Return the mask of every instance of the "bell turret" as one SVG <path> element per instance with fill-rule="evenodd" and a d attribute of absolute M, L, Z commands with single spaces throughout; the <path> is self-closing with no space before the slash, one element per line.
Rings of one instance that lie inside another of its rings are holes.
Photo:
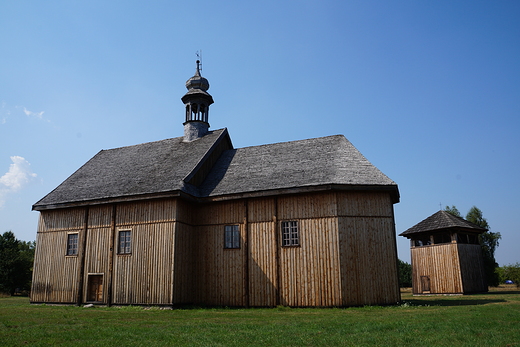
<path fill-rule="evenodd" d="M 212 96 L 207 91 L 209 88 L 209 83 L 207 79 L 201 76 L 200 71 L 200 61 L 196 60 L 197 66 L 195 75 L 186 82 L 186 87 L 188 91 L 181 99 L 186 108 L 184 127 L 184 141 L 190 142 L 204 136 L 204 135 L 208 133 L 209 125 L 208 119 L 209 111 L 209 106 L 214 102 Z"/>

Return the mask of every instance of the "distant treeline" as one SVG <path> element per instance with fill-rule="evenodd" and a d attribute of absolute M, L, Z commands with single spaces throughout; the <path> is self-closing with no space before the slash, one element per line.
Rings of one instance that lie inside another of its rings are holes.
<path fill-rule="evenodd" d="M 0 235 L 0 293 L 13 295 L 16 293 L 25 294 L 29 293 L 31 285 L 32 271 L 34 259 L 35 241 L 22 241 L 17 239 L 12 231 L 8 231 Z"/>

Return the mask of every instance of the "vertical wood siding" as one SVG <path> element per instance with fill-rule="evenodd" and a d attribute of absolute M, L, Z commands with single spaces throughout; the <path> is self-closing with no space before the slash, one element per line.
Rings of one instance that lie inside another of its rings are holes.
<path fill-rule="evenodd" d="M 278 198 L 278 221 L 294 220 L 299 222 L 300 242 L 300 247 L 280 247 L 280 304 L 291 306 L 338 306 L 342 304 L 339 270 L 339 256 L 336 193 L 322 193 L 294 196 L 290 196 Z M 279 222 L 276 232 L 281 233 Z"/>
<path fill-rule="evenodd" d="M 416 247 L 411 249 L 412 263 L 412 272 L 413 290 L 414 294 L 422 294 L 421 276 L 429 276 L 430 280 L 430 293 L 434 294 L 449 293 L 462 293 L 463 291 L 460 264 L 456 243 L 443 244 L 421 247 Z"/>
<path fill-rule="evenodd" d="M 290 196 L 286 196 L 278 198 L 278 219 L 282 220 L 311 218 L 330 217 L 337 216 L 337 210 L 336 197 L 335 193 L 322 193 L 320 194 L 311 194 Z"/>
<path fill-rule="evenodd" d="M 109 228 L 111 227 L 112 219 L 112 215 L 113 205 L 104 205 L 102 206 L 94 206 L 89 208 L 88 224 L 89 228 L 103 228 L 101 227 Z"/>
<path fill-rule="evenodd" d="M 277 257 L 278 247 L 276 234 L 277 228 L 276 217 L 276 199 L 272 198 L 263 198 L 248 200 L 249 245 L 249 279 L 249 305 L 254 306 L 274 306 L 280 303 L 277 301 L 279 285 L 277 280 L 278 272 L 278 261 Z"/>
<path fill-rule="evenodd" d="M 102 274 L 110 281 L 113 304 L 175 304 L 192 303 L 235 306 L 273 306 L 279 304 L 293 306 L 339 306 L 396 303 L 399 299 L 393 213 L 390 197 L 388 193 L 327 192 L 310 194 L 238 200 L 199 204 L 171 199 L 120 204 L 115 207 L 115 226 L 112 217 L 113 206 L 90 207 L 84 263 L 83 301 L 86 297 L 88 287 L 87 274 Z M 85 209 L 68 209 L 41 213 L 35 267 L 33 301 L 48 302 L 74 302 L 79 270 L 78 257 L 65 257 L 67 232 L 84 232 Z M 288 220 L 299 221 L 300 247 L 281 247 L 280 222 Z M 225 225 L 239 225 L 241 247 L 237 249 L 224 249 L 224 229 Z M 132 254 L 117 254 L 118 230 L 132 230 Z M 102 300 L 108 301 L 105 292 Z"/>
<path fill-rule="evenodd" d="M 250 306 L 273 306 L 277 305 L 277 292 L 278 288 L 277 277 L 277 261 L 276 257 L 278 244 L 276 244 L 275 231 L 275 222 L 257 222 L 249 224 L 250 231 L 249 234 L 249 291 Z"/>
<path fill-rule="evenodd" d="M 339 258 L 337 218 L 320 218 L 318 219 L 298 219 L 300 234 L 300 247 L 282 247 L 280 251 L 280 290 L 281 304 L 291 306 L 338 306 L 342 304 L 339 270 L 340 266 Z"/>
<path fill-rule="evenodd" d="M 113 276 L 113 304 L 171 304 L 172 294 L 172 274 L 173 252 L 174 223 L 162 223 L 158 225 L 152 224 L 133 225 L 131 230 L 132 234 L 132 254 L 115 254 Z"/>
<path fill-rule="evenodd" d="M 244 200 L 233 200 L 235 201 L 217 202 L 209 204 L 202 204 L 198 206 L 194 212 L 194 216 L 193 223 L 198 226 L 213 225 L 225 225 L 241 223 L 244 221 L 246 208 Z"/>
<path fill-rule="evenodd" d="M 174 276 L 172 285 L 173 299 L 173 304 L 185 304 L 194 303 L 195 301 L 194 291 L 196 287 L 196 278 L 195 265 L 196 261 L 194 248 L 198 239 L 195 235 L 195 231 L 193 226 L 178 221 L 175 225 L 175 241 L 173 246 L 175 250 L 173 263 L 174 271 Z"/>
<path fill-rule="evenodd" d="M 83 288 L 81 301 L 86 303 L 88 292 L 88 282 L 89 274 L 103 274 L 103 286 L 102 303 L 108 303 L 108 291 L 110 287 L 111 281 L 110 254 L 111 255 L 110 249 L 113 244 L 112 221 L 113 205 L 104 205 L 102 206 L 96 206 L 89 208 L 88 221 L 88 228 L 85 243 L 85 254 L 82 284 Z"/>
<path fill-rule="evenodd" d="M 457 247 L 459 255 L 461 274 L 464 293 L 483 292 L 489 291 L 488 290 L 487 284 L 485 276 L 482 249 L 480 245 L 466 244 L 457 244 Z"/>
<path fill-rule="evenodd" d="M 83 280 L 83 302 L 87 301 L 88 274 L 103 274 L 104 284 L 104 289 L 102 297 L 102 302 L 107 304 L 107 292 L 108 286 L 106 285 L 110 274 L 109 263 L 110 247 L 112 235 L 111 228 L 89 228 L 85 245 L 85 260 Z"/>
<path fill-rule="evenodd" d="M 140 224 L 171 222 L 176 220 L 176 200 L 171 199 L 169 200 L 159 200 L 122 204 L 118 206 L 116 217 L 117 218 L 116 223 L 118 227 L 125 226 L 130 226 Z"/>
<path fill-rule="evenodd" d="M 246 227 L 244 223 L 246 210 L 244 201 L 232 201 L 204 205 L 198 210 L 195 219 L 197 223 L 196 232 L 197 237 L 196 242 L 197 275 L 196 292 L 196 301 L 204 304 L 213 305 L 246 306 L 246 271 L 245 267 L 247 246 L 246 239 Z M 239 225 L 240 233 L 240 249 L 224 249 L 224 225 Z"/>
<path fill-rule="evenodd" d="M 209 305 L 241 306 L 245 306 L 244 276 L 245 252 L 243 247 L 244 237 L 244 228 L 242 224 L 240 228 L 242 248 L 238 249 L 223 249 L 223 228 L 220 226 L 203 226 L 199 227 L 198 253 L 197 261 L 198 269 L 198 281 L 197 286 L 198 302 Z"/>
<path fill-rule="evenodd" d="M 118 206 L 116 216 L 116 230 L 131 230 L 132 244 L 132 254 L 118 254 L 114 251 L 113 292 L 113 304 L 172 304 L 172 294 L 173 270 L 175 218 L 176 200 L 162 200 L 137 203 L 131 203 Z"/>
<path fill-rule="evenodd" d="M 85 209 L 69 209 L 65 210 L 42 211 L 40 215 L 37 235 L 31 294 L 31 302 L 38 302 L 63 303 L 75 303 L 78 290 L 78 273 L 79 265 L 77 256 L 66 256 L 67 244 L 67 237 L 68 233 L 82 233 L 84 229 Z"/>
<path fill-rule="evenodd" d="M 341 271 L 343 305 L 349 306 L 356 305 L 383 304 L 396 304 L 400 299 L 397 270 L 397 264 L 393 226 L 393 219 L 389 218 L 361 217 L 344 217 L 339 220 L 340 237 Z"/>
<path fill-rule="evenodd" d="M 272 198 L 263 198 L 259 199 L 252 199 L 248 200 L 248 223 L 263 222 L 271 222 L 276 217 L 276 199 Z"/>
<path fill-rule="evenodd" d="M 400 300 L 398 281 L 397 258 L 393 212 L 393 205 L 389 194 L 382 192 L 342 192 L 337 194 L 339 222 L 339 243 L 341 258 L 341 276 L 343 300 L 342 305 L 393 304 Z"/>
<path fill-rule="evenodd" d="M 194 220 L 196 216 L 198 213 L 196 213 L 197 209 L 197 206 L 192 203 L 181 200 L 177 200 L 177 206 L 175 214 L 175 220 L 185 224 L 193 225 L 194 224 Z"/>
<path fill-rule="evenodd" d="M 382 217 L 393 217 L 393 206 L 390 195 L 389 193 L 381 192 L 342 192 L 337 194 L 338 204 L 338 215 L 343 216 L 351 216 L 355 217 L 358 216 L 367 217 L 371 216 Z"/>

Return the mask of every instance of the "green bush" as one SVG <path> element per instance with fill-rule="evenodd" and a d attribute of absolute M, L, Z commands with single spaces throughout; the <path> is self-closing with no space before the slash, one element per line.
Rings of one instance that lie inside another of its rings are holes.
<path fill-rule="evenodd" d="M 412 266 L 409 264 L 399 259 L 398 261 L 399 263 L 399 285 L 401 288 L 406 287 L 412 287 Z"/>
<path fill-rule="evenodd" d="M 518 263 L 506 265 L 498 268 L 497 267 L 497 272 L 501 283 L 503 283 L 507 280 L 511 280 L 518 286 L 516 287 L 520 287 L 520 263 L 516 262 Z"/>

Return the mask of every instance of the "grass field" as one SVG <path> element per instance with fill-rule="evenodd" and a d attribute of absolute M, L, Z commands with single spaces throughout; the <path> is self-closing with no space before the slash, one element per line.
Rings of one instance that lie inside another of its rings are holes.
<path fill-rule="evenodd" d="M 69 306 L 30 305 L 27 297 L 0 298 L 0 346 L 218 346 L 334 346 L 338 345 L 357 346 L 520 346 L 520 291 L 513 285 L 493 288 L 489 293 L 463 296 L 437 296 L 413 297 L 408 290 L 402 293 L 402 305 L 383 307 L 334 308 L 313 309 L 280 307 L 269 309 L 202 308 L 166 310 L 157 308 L 127 307 L 102 307 L 88 308 Z"/>

